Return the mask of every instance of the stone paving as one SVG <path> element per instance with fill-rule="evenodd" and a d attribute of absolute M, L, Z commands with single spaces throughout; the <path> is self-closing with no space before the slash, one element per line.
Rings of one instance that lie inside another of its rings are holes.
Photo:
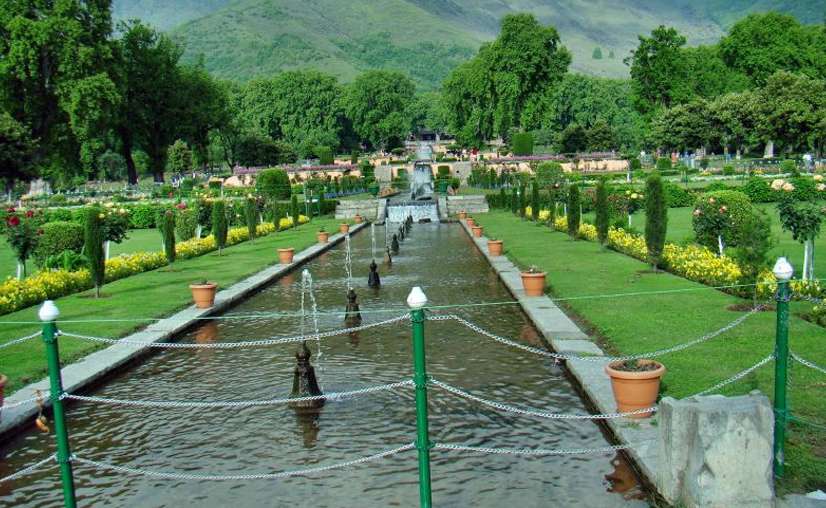
<path fill-rule="evenodd" d="M 165 341 L 195 324 L 196 320 L 220 313 L 272 281 L 294 270 L 344 240 L 344 235 L 339 233 L 330 236 L 328 244 L 316 244 L 296 254 L 292 263 L 288 265 L 277 264 L 277 255 L 272 255 L 275 264 L 217 293 L 214 306 L 208 309 L 198 309 L 193 305 L 124 338 L 130 342 L 153 343 Z M 62 368 L 64 391 L 74 393 L 91 385 L 113 371 L 147 353 L 149 349 L 141 345 L 114 345 L 91 354 Z M 6 437 L 30 422 L 39 412 L 36 402 L 29 402 L 13 408 L 4 409 L 0 421 L 0 437 Z M 5 404 L 12 404 L 36 397 L 37 391 L 48 392 L 50 381 L 46 378 L 24 387 L 5 399 Z M 351 234 L 367 227 L 366 223 L 351 226 Z M 44 405 L 50 405 L 47 397 Z"/>

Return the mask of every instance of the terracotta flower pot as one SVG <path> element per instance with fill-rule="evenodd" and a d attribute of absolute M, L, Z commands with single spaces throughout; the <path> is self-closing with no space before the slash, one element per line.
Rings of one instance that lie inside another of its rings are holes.
<path fill-rule="evenodd" d="M 213 283 L 205 283 L 203 284 L 190 284 L 190 287 L 195 305 L 199 308 L 209 308 L 213 306 L 216 292 L 217 290 L 217 284 Z"/>
<path fill-rule="evenodd" d="M 474 226 L 471 228 L 474 237 L 478 238 L 482 237 L 483 230 L 483 226 Z"/>
<path fill-rule="evenodd" d="M 546 276 L 546 272 L 521 272 L 522 284 L 527 296 L 532 297 L 538 297 L 544 295 Z"/>
<path fill-rule="evenodd" d="M 473 218 L 471 217 L 467 217 L 466 222 L 467 226 L 473 228 L 471 227 L 475 226 L 475 222 Z"/>
<path fill-rule="evenodd" d="M 317 237 L 318 243 L 325 244 L 323 243 L 328 243 L 329 237 L 329 233 L 325 231 L 320 231 L 317 233 Z"/>
<path fill-rule="evenodd" d="M 467 212 L 463 210 L 459 212 L 458 215 L 459 220 L 465 220 L 467 217 Z"/>
<path fill-rule="evenodd" d="M 354 218 L 354 222 L 357 224 L 361 224 L 363 222 L 363 218 L 360 214 L 356 214 Z"/>
<path fill-rule="evenodd" d="M 342 222 L 339 226 L 339 230 L 341 234 L 345 234 L 349 232 L 349 224 L 343 223 Z"/>
<path fill-rule="evenodd" d="M 4 388 L 7 381 L 7 376 L 0 374 L 0 408 L 1 408 L 4 402 Z"/>
<path fill-rule="evenodd" d="M 503 240 L 488 240 L 487 244 L 489 253 L 492 256 L 501 256 L 503 252 Z"/>
<path fill-rule="evenodd" d="M 613 362 L 605 366 L 605 371 L 611 379 L 612 388 L 617 407 L 617 411 L 623 413 L 652 407 L 655 405 L 659 390 L 661 378 L 666 373 L 666 368 L 658 362 L 651 360 L 639 360 L 639 363 L 652 364 L 658 365 L 655 370 L 634 372 L 619 370 L 615 368 L 620 362 Z M 651 411 L 629 416 L 631 418 L 646 418 L 651 416 Z"/>
<path fill-rule="evenodd" d="M 294 248 L 277 248 L 280 264 L 289 264 L 293 262 L 295 250 Z"/>

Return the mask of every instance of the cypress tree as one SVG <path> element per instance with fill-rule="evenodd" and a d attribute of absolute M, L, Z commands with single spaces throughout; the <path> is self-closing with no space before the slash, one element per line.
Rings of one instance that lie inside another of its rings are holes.
<path fill-rule="evenodd" d="M 519 204 L 518 192 L 516 187 L 515 186 L 512 190 L 511 194 L 510 207 L 513 214 L 516 214 L 518 210 Z"/>
<path fill-rule="evenodd" d="M 596 188 L 596 222 L 597 236 L 600 244 L 604 246 L 607 242 L 610 218 L 608 203 L 608 188 L 605 178 L 600 178 Z"/>
<path fill-rule="evenodd" d="M 538 184 L 536 180 L 534 180 L 532 186 L 531 204 L 532 210 L 532 220 L 538 223 L 540 208 L 539 189 Z"/>
<path fill-rule="evenodd" d="M 105 262 L 104 239 L 104 224 L 105 216 L 103 212 L 99 207 L 95 206 L 88 210 L 86 217 L 84 236 L 84 252 L 89 261 L 90 273 L 92 281 L 94 285 L 96 298 L 100 298 L 100 290 L 105 281 Z"/>
<path fill-rule="evenodd" d="M 573 239 L 577 239 L 579 231 L 581 217 L 580 198 L 580 193 L 578 184 L 574 183 L 570 185 L 568 193 L 567 209 L 568 213 L 567 218 L 567 227 L 569 236 Z"/>
<path fill-rule="evenodd" d="M 280 231 L 281 227 L 280 226 L 281 219 L 285 216 L 281 205 L 275 200 L 272 204 L 272 221 L 276 231 Z"/>
<path fill-rule="evenodd" d="M 245 220 L 250 240 L 254 240 L 257 234 L 258 218 L 257 202 L 252 198 L 248 198 L 245 202 Z"/>
<path fill-rule="evenodd" d="M 167 261 L 170 265 L 174 263 L 176 259 L 176 249 L 175 226 L 175 216 L 173 210 L 168 210 L 163 213 L 161 220 L 161 225 L 164 244 L 164 249 Z"/>
<path fill-rule="evenodd" d="M 526 186 L 524 184 L 520 186 L 519 199 L 519 216 L 524 219 L 525 217 L 525 209 L 527 205 L 527 198 L 526 194 L 527 190 Z"/>
<path fill-rule="evenodd" d="M 212 213 L 212 217 L 213 235 L 220 254 L 222 254 L 222 250 L 226 245 L 228 230 L 226 207 L 226 203 L 222 200 L 217 200 L 213 202 Z"/>
<path fill-rule="evenodd" d="M 507 208 L 508 204 L 507 201 L 507 196 L 504 187 L 500 187 L 499 198 L 499 207 L 502 208 Z"/>
<path fill-rule="evenodd" d="M 291 199 L 291 214 L 293 221 L 293 228 L 297 228 L 299 223 L 299 219 L 300 211 L 298 203 L 297 196 L 293 195 Z"/>
<path fill-rule="evenodd" d="M 646 184 L 646 218 L 645 237 L 649 261 L 655 269 L 660 266 L 661 258 L 666 238 L 667 229 L 668 211 L 665 194 L 662 181 L 659 175 L 655 173 L 648 177 Z"/>

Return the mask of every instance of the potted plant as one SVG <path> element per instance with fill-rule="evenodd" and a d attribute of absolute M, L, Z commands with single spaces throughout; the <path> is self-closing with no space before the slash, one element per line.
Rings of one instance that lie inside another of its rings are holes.
<path fill-rule="evenodd" d="M 528 271 L 521 272 L 522 284 L 526 294 L 526 296 L 533 297 L 543 296 L 545 287 L 546 277 L 546 273 L 538 270 L 535 266 L 531 266 Z"/>
<path fill-rule="evenodd" d="M 612 362 L 605 366 L 605 371 L 610 377 L 618 412 L 630 412 L 653 407 L 657 399 L 661 380 L 667 369 L 660 363 L 653 360 L 639 359 Z M 651 411 L 629 416 L 633 418 L 645 418 L 651 416 Z"/>
<path fill-rule="evenodd" d="M 289 264 L 293 262 L 295 250 L 294 248 L 280 248 L 277 249 L 279 260 L 281 264 Z"/>
<path fill-rule="evenodd" d="M 345 223 L 341 223 L 339 226 L 339 231 L 341 234 L 345 234 L 349 232 L 349 224 Z"/>
<path fill-rule="evenodd" d="M 323 244 L 328 242 L 329 238 L 329 233 L 323 228 L 322 228 L 318 231 L 317 235 L 317 239 L 319 243 Z"/>
<path fill-rule="evenodd" d="M 363 217 L 359 214 L 357 213 L 354 218 L 354 222 L 357 224 L 361 224 L 363 221 Z"/>
<path fill-rule="evenodd" d="M 470 229 L 472 229 L 472 233 L 474 237 L 479 238 L 481 237 L 483 232 L 483 227 L 481 226 L 475 225 Z"/>
<path fill-rule="evenodd" d="M 468 216 L 466 219 L 466 224 L 469 226 L 467 227 L 471 227 L 475 226 L 475 222 L 473 218 Z"/>
<path fill-rule="evenodd" d="M 217 284 L 203 280 L 198 282 L 190 284 L 190 287 L 194 302 L 197 308 L 209 308 L 213 306 L 216 292 L 217 290 Z"/>
<path fill-rule="evenodd" d="M 458 214 L 459 221 L 460 220 L 466 220 L 467 218 L 467 213 L 465 210 L 461 210 Z"/>
<path fill-rule="evenodd" d="M 489 254 L 492 256 L 501 256 L 503 252 L 503 240 L 489 239 L 487 243 Z"/>

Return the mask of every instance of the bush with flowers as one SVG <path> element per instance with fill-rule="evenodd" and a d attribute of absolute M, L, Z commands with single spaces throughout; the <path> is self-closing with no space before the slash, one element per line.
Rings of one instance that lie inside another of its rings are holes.
<path fill-rule="evenodd" d="M 20 268 L 20 276 L 25 278 L 26 272 L 26 261 L 31 257 L 35 250 L 42 231 L 39 227 L 39 222 L 34 210 L 18 210 L 13 207 L 6 209 L 6 214 L 3 232 L 6 237 L 8 243 L 14 252 Z"/>

